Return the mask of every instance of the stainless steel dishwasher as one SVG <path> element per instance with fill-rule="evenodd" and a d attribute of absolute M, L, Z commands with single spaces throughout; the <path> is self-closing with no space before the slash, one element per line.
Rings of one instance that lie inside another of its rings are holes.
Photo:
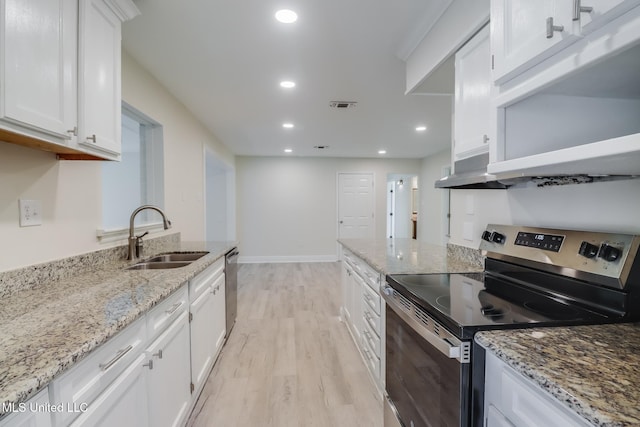
<path fill-rule="evenodd" d="M 239 252 L 237 248 L 234 248 L 225 254 L 225 288 L 226 310 L 226 337 L 228 338 L 231 331 L 236 320 L 237 312 L 237 284 L 238 260 Z"/>

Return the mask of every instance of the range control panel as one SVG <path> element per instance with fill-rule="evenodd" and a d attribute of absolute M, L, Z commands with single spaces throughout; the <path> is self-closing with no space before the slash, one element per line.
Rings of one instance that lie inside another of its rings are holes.
<path fill-rule="evenodd" d="M 512 257 L 528 261 L 537 268 L 590 281 L 613 287 L 624 288 L 632 265 L 638 253 L 640 244 L 640 236 L 621 234 L 571 230 L 552 229 L 506 225 L 489 225 L 482 235 L 480 249 L 490 258 L 503 259 Z"/>
<path fill-rule="evenodd" d="M 531 233 L 519 231 L 516 236 L 515 245 L 530 247 L 556 252 L 559 252 L 565 236 L 540 233 Z"/>

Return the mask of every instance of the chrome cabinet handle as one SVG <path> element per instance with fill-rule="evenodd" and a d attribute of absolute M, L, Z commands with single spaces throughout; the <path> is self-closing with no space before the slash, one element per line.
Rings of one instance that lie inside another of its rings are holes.
<path fill-rule="evenodd" d="M 118 352 L 112 359 L 105 363 L 102 363 L 98 365 L 99 367 L 102 371 L 106 371 L 125 355 L 134 348 L 131 344 L 125 348 L 118 351 Z"/>
<path fill-rule="evenodd" d="M 93 141 L 91 142 L 95 143 L 97 142 L 95 133 L 90 136 L 86 137 L 87 142 L 88 141 Z"/>
<path fill-rule="evenodd" d="M 578 21 L 580 18 L 580 14 L 583 13 L 589 13 L 593 12 L 593 7 L 583 6 L 581 6 L 581 0 L 574 0 L 573 9 L 573 21 Z"/>
<path fill-rule="evenodd" d="M 157 357 L 160 359 L 162 359 L 163 355 L 163 353 L 162 349 L 161 349 L 157 352 L 153 354 L 152 355 L 152 356 Z"/>
<path fill-rule="evenodd" d="M 180 301 L 171 306 L 168 310 L 164 311 L 169 315 L 172 315 L 183 303 L 184 302 Z"/>
<path fill-rule="evenodd" d="M 483 143 L 486 144 L 488 143 L 490 138 L 489 139 L 488 135 L 484 134 L 486 135 L 483 135 Z"/>
<path fill-rule="evenodd" d="M 78 129 L 77 126 L 74 126 L 74 128 L 66 131 L 70 135 L 65 138 L 67 139 L 71 139 L 72 136 L 77 136 Z"/>
<path fill-rule="evenodd" d="M 564 31 L 564 26 L 560 25 L 554 25 L 554 21 L 553 17 L 549 17 L 546 21 L 546 38 L 552 38 L 554 34 L 555 31 L 560 32 Z"/>
<path fill-rule="evenodd" d="M 146 363 L 142 365 L 144 367 L 148 367 L 151 371 L 153 368 L 153 360 L 149 360 L 148 363 Z"/>

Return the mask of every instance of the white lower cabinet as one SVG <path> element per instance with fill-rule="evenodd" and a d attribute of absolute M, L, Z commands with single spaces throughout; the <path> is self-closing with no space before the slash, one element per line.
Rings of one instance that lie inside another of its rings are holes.
<path fill-rule="evenodd" d="M 208 268 L 190 283 L 190 305 L 191 321 L 190 325 L 191 341 L 191 380 L 196 396 L 202 389 L 211 369 L 224 342 L 226 331 L 225 290 L 224 258 Z"/>
<path fill-rule="evenodd" d="M 50 403 L 48 389 L 45 388 L 28 401 L 21 404 L 17 404 L 10 408 L 5 408 L 10 410 L 11 414 L 0 420 L 0 427 L 48 427 L 52 426 L 51 413 L 45 410 L 39 410 Z"/>
<path fill-rule="evenodd" d="M 142 363 L 140 359 L 147 341 L 146 325 L 145 318 L 138 320 L 90 354 L 73 368 L 55 380 L 49 385 L 52 404 L 68 407 L 88 409 L 82 418 L 94 413 L 102 413 L 96 407 L 100 405 L 114 406 L 117 402 L 104 397 L 105 393 L 112 392 L 113 384 L 124 382 L 122 376 L 128 376 L 127 384 L 120 385 L 118 390 L 122 391 L 131 386 L 128 382 L 134 380 L 145 381 L 138 376 L 144 371 L 139 367 Z M 80 416 L 82 412 L 66 410 L 52 414 L 56 426 L 66 426 L 76 418 Z M 134 388 L 141 387 L 138 383 Z M 92 415 L 93 420 L 97 415 Z"/>
<path fill-rule="evenodd" d="M 140 354 L 127 368 L 96 400 L 88 404 L 86 410 L 69 426 L 74 427 L 87 426 L 85 427 L 137 426 L 149 425 L 147 414 L 147 369 L 144 364 L 146 358 L 144 354 Z"/>
<path fill-rule="evenodd" d="M 189 345 L 189 328 L 188 313 L 186 307 L 178 317 L 146 350 L 146 358 L 143 365 L 148 369 L 148 391 L 149 425 L 155 427 L 167 426 L 168 427 L 179 426 L 186 418 L 191 399 L 190 380 L 190 361 L 188 349 Z"/>
<path fill-rule="evenodd" d="M 347 325 L 369 371 L 380 393 L 384 390 L 384 307 L 379 291 L 381 274 L 365 262 L 344 248 L 342 281 L 343 297 L 342 311 L 344 320 Z"/>
<path fill-rule="evenodd" d="M 485 420 L 485 427 L 510 427 L 514 426 L 523 427 L 585 427 L 592 426 L 588 422 L 566 407 L 541 388 L 517 372 L 493 354 L 487 352 L 485 371 L 485 400 L 484 404 Z"/>
<path fill-rule="evenodd" d="M 53 381 L 33 399 L 21 405 L 45 405 L 42 411 L 19 410 L 20 406 L 11 414 L 0 421 L 0 427 L 43 427 L 92 426 L 172 427 L 184 425 L 224 342 L 226 332 L 224 256 L 139 319 L 102 345 L 67 372 Z M 63 408 L 55 411 L 45 409 L 48 407 Z"/>

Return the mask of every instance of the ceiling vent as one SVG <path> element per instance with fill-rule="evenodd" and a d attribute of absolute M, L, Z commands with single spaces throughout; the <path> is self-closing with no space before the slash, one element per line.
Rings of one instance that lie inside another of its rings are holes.
<path fill-rule="evenodd" d="M 358 103 L 354 101 L 331 101 L 329 105 L 331 108 L 342 109 L 346 109 L 355 107 Z"/>

